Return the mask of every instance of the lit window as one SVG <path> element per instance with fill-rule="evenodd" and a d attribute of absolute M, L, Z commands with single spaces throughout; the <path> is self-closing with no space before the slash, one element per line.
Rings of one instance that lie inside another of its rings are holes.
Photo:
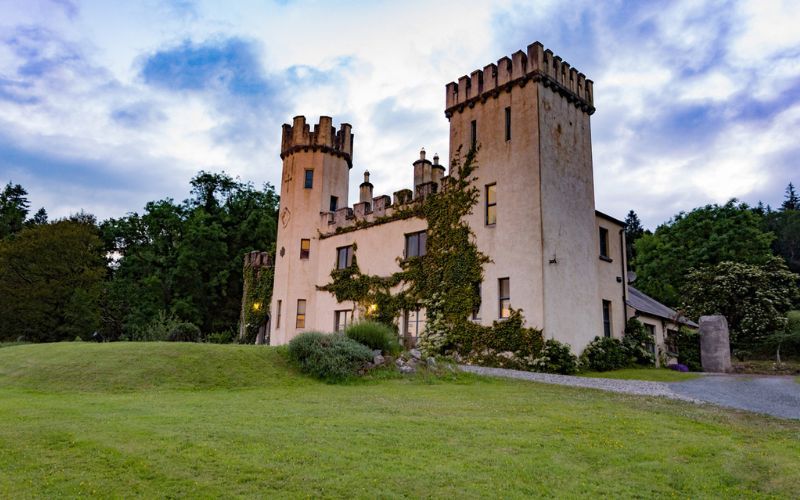
<path fill-rule="evenodd" d="M 300 254 L 300 258 L 303 259 L 308 259 L 310 254 L 310 239 L 301 239 Z"/>
<path fill-rule="evenodd" d="M 426 251 L 427 235 L 426 231 L 422 231 L 414 233 L 405 234 L 405 254 L 406 258 L 419 257 L 426 255 Z"/>
<path fill-rule="evenodd" d="M 276 329 L 280 329 L 281 315 L 281 311 L 282 301 L 278 299 L 277 303 L 276 322 Z"/>
<path fill-rule="evenodd" d="M 608 250 L 608 231 L 606 228 L 600 227 L 599 230 L 600 254 L 601 258 L 609 259 Z"/>
<path fill-rule="evenodd" d="M 306 299 L 298 299 L 297 302 L 296 328 L 305 328 L 306 304 Z"/>
<path fill-rule="evenodd" d="M 352 318 L 353 310 L 340 310 L 334 312 L 334 332 L 343 332 L 352 322 Z"/>
<path fill-rule="evenodd" d="M 506 106 L 505 111 L 505 140 L 510 142 L 511 138 L 511 108 Z"/>
<path fill-rule="evenodd" d="M 611 311 L 611 302 L 607 300 L 602 300 L 603 314 L 603 331 L 605 337 L 612 337 Z"/>
<path fill-rule="evenodd" d="M 337 248 L 337 269 L 344 269 L 348 268 L 352 265 L 353 253 L 353 246 L 351 245 L 349 246 L 341 247 Z"/>
<path fill-rule="evenodd" d="M 305 189 L 309 189 L 313 188 L 313 170 L 309 169 L 307 169 L 306 171 L 305 169 L 304 187 Z"/>
<path fill-rule="evenodd" d="M 502 278 L 498 280 L 499 301 L 499 318 L 506 318 L 510 317 L 510 278 Z"/>
<path fill-rule="evenodd" d="M 497 203 L 496 198 L 496 184 L 491 184 L 486 186 L 486 197 L 485 220 L 486 225 L 496 225 L 497 216 L 496 207 Z"/>

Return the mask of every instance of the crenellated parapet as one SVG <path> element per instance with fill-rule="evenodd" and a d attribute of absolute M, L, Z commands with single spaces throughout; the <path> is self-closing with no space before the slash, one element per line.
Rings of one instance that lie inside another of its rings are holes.
<path fill-rule="evenodd" d="M 333 125 L 331 117 L 321 116 L 318 124 L 314 125 L 312 132 L 303 115 L 294 117 L 292 125 L 284 124 L 283 129 L 281 148 L 281 160 L 298 151 L 319 151 L 328 153 L 346 160 L 349 167 L 352 168 L 353 138 L 350 124 L 342 123 L 338 132 Z"/>
<path fill-rule="evenodd" d="M 449 117 L 465 108 L 498 96 L 501 92 L 510 91 L 515 85 L 524 86 L 528 81 L 540 82 L 546 87 L 561 95 L 578 108 L 590 115 L 594 113 L 593 98 L 593 82 L 548 49 L 544 49 L 540 42 L 535 42 L 527 47 L 527 53 L 521 50 L 516 52 L 510 57 L 504 57 L 498 60 L 497 64 L 490 64 L 458 79 L 458 82 L 452 82 L 446 85 L 446 102 L 445 115 Z"/>

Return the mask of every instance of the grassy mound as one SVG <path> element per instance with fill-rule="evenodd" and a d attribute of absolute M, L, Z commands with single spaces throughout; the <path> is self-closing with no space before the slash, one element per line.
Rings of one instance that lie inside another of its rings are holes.
<path fill-rule="evenodd" d="M 149 343 L 115 343 L 99 344 L 79 343 L 31 344 L 0 349 L 0 387 L 12 387 L 44 392 L 84 391 L 91 392 L 119 392 L 158 389 L 172 390 L 228 389 L 258 386 L 279 380 L 286 384 L 290 379 L 302 384 L 302 378 L 295 376 L 277 349 L 253 346 L 155 342 Z"/>

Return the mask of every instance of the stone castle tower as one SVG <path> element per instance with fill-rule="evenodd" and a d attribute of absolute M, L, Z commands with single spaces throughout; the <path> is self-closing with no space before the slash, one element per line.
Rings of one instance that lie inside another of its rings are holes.
<path fill-rule="evenodd" d="M 352 166 L 352 149 L 353 137 L 350 124 L 342 124 L 338 131 L 333 127 L 331 118 L 323 116 L 311 131 L 303 116 L 296 116 L 292 125 L 284 124 L 280 154 L 283 162 L 276 253 L 275 286 L 271 321 L 274 326 L 281 318 L 281 307 L 287 308 L 290 303 L 294 309 L 298 297 L 303 297 L 306 302 L 305 321 L 313 325 L 316 307 L 315 294 L 308 294 L 308 283 L 316 283 L 318 265 L 324 265 L 329 272 L 332 262 L 321 263 L 315 246 L 320 228 L 320 214 L 337 210 L 340 206 L 347 206 L 348 200 L 349 171 Z M 295 321 L 294 316 L 285 321 Z M 283 339 L 277 338 L 279 344 Z"/>
<path fill-rule="evenodd" d="M 477 176 L 483 198 L 468 222 L 476 233 L 478 247 L 495 261 L 486 267 L 482 296 L 481 317 L 497 318 L 493 309 L 498 302 L 498 280 L 508 276 L 513 307 L 523 309 L 529 323 L 544 329 L 546 335 L 577 346 L 585 344 L 584 335 L 593 338 L 602 319 L 601 302 L 598 298 L 597 261 L 598 239 L 595 218 L 590 116 L 594 112 L 592 81 L 537 42 L 509 56 L 446 85 L 446 115 L 450 122 L 450 157 L 460 148 L 465 152 L 473 144 L 479 145 Z"/>
<path fill-rule="evenodd" d="M 529 326 L 543 328 L 546 336 L 571 344 L 577 353 L 598 334 L 621 335 L 627 315 L 624 246 L 619 221 L 595 212 L 590 117 L 594 111 L 592 81 L 537 43 L 446 85 L 445 115 L 450 123 L 450 159 L 474 146 L 479 146 L 476 184 L 482 195 L 467 221 L 476 235 L 477 247 L 490 258 L 481 287 L 482 304 L 472 319 L 486 325 L 507 316 L 509 307 L 522 310 Z M 435 155 L 430 161 L 423 150 L 410 167 L 414 189 L 402 189 L 390 195 L 374 196 L 369 172 L 365 172 L 357 203 L 348 208 L 349 171 L 353 160 L 353 137 L 349 123 L 334 129 L 330 117 L 321 117 L 312 132 L 301 115 L 290 125 L 284 125 L 281 152 L 283 163 L 274 288 L 271 306 L 270 343 L 283 344 L 304 330 L 335 331 L 359 318 L 361 313 L 352 301 L 340 303 L 330 293 L 317 288 L 329 282 L 332 269 L 347 267 L 355 256 L 363 273 L 386 277 L 399 270 L 399 262 L 408 255 L 423 255 L 427 222 L 404 208 L 438 192 L 447 170 Z M 415 339 L 424 329 L 424 309 L 404 310 L 396 321 L 402 336 Z"/>

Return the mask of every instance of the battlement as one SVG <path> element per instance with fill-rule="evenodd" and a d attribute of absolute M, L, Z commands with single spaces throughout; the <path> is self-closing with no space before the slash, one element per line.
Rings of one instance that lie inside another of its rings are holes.
<path fill-rule="evenodd" d="M 465 108 L 498 96 L 503 91 L 509 91 L 516 85 L 523 86 L 529 81 L 542 82 L 543 86 L 561 95 L 578 108 L 590 115 L 594 113 L 593 98 L 593 82 L 548 49 L 544 49 L 540 42 L 535 42 L 527 47 L 527 53 L 520 50 L 508 57 L 504 57 L 498 60 L 497 64 L 490 64 L 458 79 L 458 82 L 452 82 L 446 85 L 446 102 L 445 115 L 449 118 L 456 112 L 461 112 Z"/>
<path fill-rule="evenodd" d="M 288 156 L 298 151 L 322 151 L 345 159 L 352 169 L 352 153 L 353 137 L 350 124 L 342 123 L 338 132 L 332 124 L 332 117 L 321 116 L 312 132 L 303 115 L 294 117 L 292 125 L 284 124 L 283 129 L 280 158 L 284 159 Z"/>

